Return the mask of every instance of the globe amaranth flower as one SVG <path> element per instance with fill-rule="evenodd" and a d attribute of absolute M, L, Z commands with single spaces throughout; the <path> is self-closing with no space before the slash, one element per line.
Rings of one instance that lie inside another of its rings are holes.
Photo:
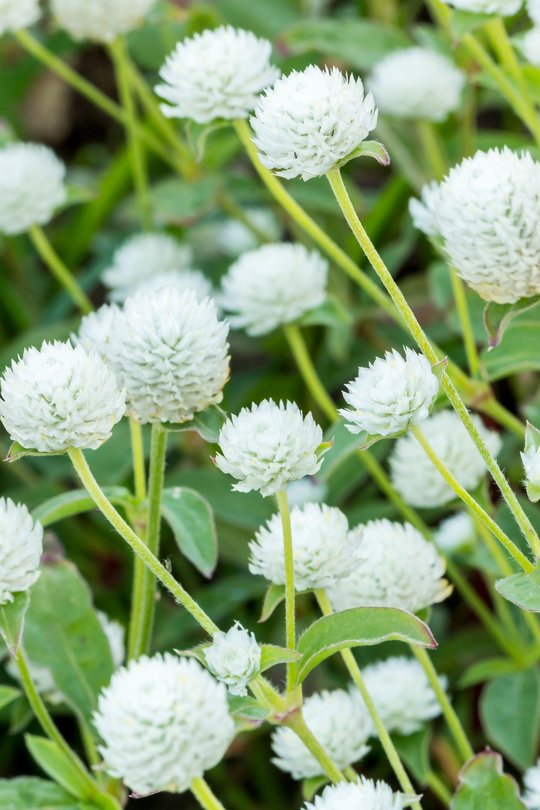
<path fill-rule="evenodd" d="M 369 750 L 367 740 L 372 732 L 371 720 L 364 706 L 347 691 L 339 689 L 315 694 L 306 699 L 304 703 L 304 718 L 308 727 L 340 770 L 363 758 Z M 272 733 L 272 748 L 275 755 L 272 761 L 280 770 L 290 773 L 297 780 L 309 778 L 323 774 L 323 768 L 291 729 L 281 726 Z"/>
<path fill-rule="evenodd" d="M 229 376 L 228 325 L 218 320 L 215 304 L 208 297 L 200 301 L 191 289 L 182 293 L 170 285 L 147 294 L 143 288 L 126 301 L 122 314 L 115 354 L 114 367 L 127 390 L 128 413 L 139 422 L 183 422 L 192 418 L 193 414 L 222 399 L 222 390 Z"/>
<path fill-rule="evenodd" d="M 366 688 L 388 732 L 403 735 L 410 735 L 421 729 L 425 723 L 439 716 L 441 712 L 438 700 L 421 666 L 416 660 L 397 655 L 363 668 L 363 675 Z M 363 704 L 363 700 L 358 690 L 352 689 L 353 696 Z M 445 678 L 439 678 L 442 686 L 446 685 Z"/>
<path fill-rule="evenodd" d="M 536 763 L 525 771 L 523 779 L 525 790 L 523 798 L 526 807 L 530 810 L 540 810 L 540 758 Z"/>
<path fill-rule="evenodd" d="M 56 156 L 52 150 L 42 145 L 29 143 L 14 143 L 0 148 L 0 232 L 9 235 L 16 235 L 24 232 L 34 225 L 43 225 L 49 222 L 58 206 L 62 205 L 66 199 L 65 176 L 65 166 Z"/>
<path fill-rule="evenodd" d="M 178 43 L 175 50 L 169 55 L 159 74 L 164 83 L 155 88 L 157 94 L 169 103 L 161 105 L 163 113 L 169 117 L 194 119 L 197 123 L 204 124 L 217 119 L 234 119 L 245 118 L 254 107 L 260 92 L 274 82 L 279 74 L 279 70 L 270 64 L 271 42 L 256 37 L 253 33 L 228 26 L 223 26 L 213 30 L 208 29 Z"/>
<path fill-rule="evenodd" d="M 38 578 L 43 539 L 43 528 L 39 522 L 33 520 L 26 506 L 14 503 L 11 499 L 1 497 L 0 502 L 0 605 L 13 601 L 14 594 L 28 590 Z"/>
<path fill-rule="evenodd" d="M 301 507 L 295 507 L 290 511 L 294 562 L 295 586 L 298 591 L 325 588 L 337 583 L 340 579 L 348 574 L 353 563 L 353 553 L 347 518 L 340 509 L 316 503 L 307 503 Z M 285 584 L 285 567 L 283 533 L 280 514 L 275 514 L 257 533 L 254 540 L 249 544 L 250 554 L 249 570 L 254 574 L 262 575 L 273 584 L 280 585 Z"/>
<path fill-rule="evenodd" d="M 25 448 L 45 452 L 62 452 L 69 448 L 96 449 L 110 437 L 113 426 L 121 419 L 125 411 L 125 391 L 121 389 L 111 367 L 94 351 L 86 352 L 82 346 L 73 347 L 68 343 L 56 342 L 50 343 L 44 342 L 39 350 L 33 347 L 26 349 L 22 357 L 5 370 L 0 382 L 0 418 L 11 438 Z"/>
<path fill-rule="evenodd" d="M 438 548 L 446 554 L 449 555 L 457 551 L 463 551 L 473 546 L 476 537 L 476 533 L 474 523 L 470 515 L 464 511 L 460 511 L 442 521 L 439 525 L 434 535 L 434 541 Z"/>
<path fill-rule="evenodd" d="M 393 792 L 391 788 L 387 783 L 380 781 L 374 781 L 361 776 L 357 782 L 341 782 L 335 785 L 327 785 L 320 795 L 315 797 L 313 802 L 306 802 L 303 810 L 403 810 L 405 805 L 402 795 Z"/>
<path fill-rule="evenodd" d="M 161 233 L 136 234 L 128 239 L 114 254 L 111 265 L 102 273 L 102 280 L 105 286 L 109 288 L 109 297 L 114 301 L 122 303 L 144 283 L 164 273 L 179 273 L 189 269 L 192 259 L 191 249 L 169 235 Z"/>
<path fill-rule="evenodd" d="M 251 224 L 252 228 L 237 219 L 229 218 L 222 222 L 219 226 L 216 233 L 216 240 L 219 250 L 228 257 L 235 258 L 248 251 L 256 249 L 260 243 L 260 241 L 253 229 L 263 234 L 270 242 L 279 240 L 281 233 L 281 227 L 272 210 L 265 208 L 249 208 L 243 210 L 247 221 Z"/>
<path fill-rule="evenodd" d="M 510 16 L 516 13 L 522 6 L 524 0 L 443 0 L 443 2 L 457 9 L 473 13 L 496 14 L 502 16 Z"/>
<path fill-rule="evenodd" d="M 218 680 L 226 685 L 231 694 L 243 696 L 247 694 L 247 684 L 259 671 L 261 660 L 261 649 L 253 633 L 246 630 L 238 622 L 226 633 L 219 631 L 213 637 L 212 644 L 204 650 L 204 657 L 209 670 Z"/>
<path fill-rule="evenodd" d="M 505 148 L 477 152 L 452 169 L 440 186 L 435 212 L 436 224 L 450 262 L 464 281 L 486 300 L 501 303 L 509 303 L 540 293 L 540 162 L 535 161 L 529 153 L 516 154 Z"/>
<path fill-rule="evenodd" d="M 14 32 L 32 25 L 39 19 L 40 13 L 39 0 L 0 0 L 0 34 L 7 32 Z"/>
<path fill-rule="evenodd" d="M 244 328 L 250 336 L 263 335 L 279 327 L 293 322 L 308 311 L 317 307 L 325 301 L 328 264 L 318 252 L 307 250 L 302 244 L 266 244 L 258 249 L 243 254 L 231 267 L 222 280 L 221 306 L 229 314 L 228 318 L 233 328 Z"/>
<path fill-rule="evenodd" d="M 428 508 L 441 506 L 454 500 L 456 496 L 453 490 L 434 466 L 412 433 L 397 440 L 390 458 L 390 466 L 392 483 L 407 503 L 412 506 Z M 473 491 L 480 483 L 486 471 L 485 463 L 471 437 L 458 416 L 453 411 L 443 410 L 432 415 L 422 424 L 422 431 L 436 454 L 461 485 L 469 491 Z M 497 455 L 501 446 L 501 440 L 497 433 L 486 428 L 477 416 L 473 415 L 473 421 L 492 455 Z"/>
<path fill-rule="evenodd" d="M 391 52 L 376 64 L 368 83 L 380 111 L 389 115 L 402 118 L 423 119 L 437 122 L 442 121 L 459 107 L 462 93 L 467 77 L 448 58 L 433 50 L 422 47 L 412 47 Z"/>
<path fill-rule="evenodd" d="M 328 588 L 328 594 L 335 610 L 342 610 L 364 606 L 384 606 L 397 608 L 416 613 L 423 608 L 442 601 L 449 595 L 451 588 L 444 577 L 445 563 L 435 547 L 430 543 L 410 523 L 402 524 L 381 518 L 356 527 L 351 533 L 354 554 L 349 575 Z"/>
<path fill-rule="evenodd" d="M 521 51 L 525 59 L 532 65 L 540 68 L 540 20 L 539 24 L 528 31 L 523 35 L 518 44 Z M 539 21 L 540 19 L 540 3 L 539 5 Z"/>
<path fill-rule="evenodd" d="M 75 39 L 89 39 L 97 42 L 110 43 L 118 36 L 137 28 L 157 0 L 90 0 L 50 0 L 53 13 L 59 26 L 66 30 Z"/>
<path fill-rule="evenodd" d="M 316 473 L 323 462 L 318 450 L 323 440 L 322 431 L 309 412 L 305 417 L 296 404 L 289 402 L 278 404 L 271 400 L 265 400 L 259 404 L 254 404 L 249 408 L 245 408 L 225 421 L 219 435 L 218 442 L 221 452 L 214 460 L 219 469 L 237 479 L 234 490 L 244 492 L 258 490 L 265 496 L 275 494 L 290 482 Z"/>
<path fill-rule="evenodd" d="M 347 420 L 346 426 L 351 433 L 356 434 L 364 431 L 371 435 L 390 436 L 405 432 L 409 427 L 420 424 L 428 417 L 430 409 L 438 393 L 439 382 L 428 360 L 422 355 L 406 347 L 404 359 L 395 349 L 386 353 L 384 357 L 379 357 L 367 367 L 359 368 L 357 377 L 347 385 L 343 393 L 345 401 L 352 407 L 338 411 Z"/>
<path fill-rule="evenodd" d="M 425 235 L 428 237 L 437 237 L 439 234 L 437 226 L 435 213 L 437 204 L 437 198 L 440 186 L 438 182 L 435 181 L 422 186 L 420 199 L 412 198 L 409 201 L 409 210 L 414 226 Z"/>
<path fill-rule="evenodd" d="M 527 11 L 530 17 L 535 24 L 535 25 L 540 26 L 540 0 L 528 0 L 527 5 Z M 518 2 L 518 0 L 515 1 Z M 521 7 L 521 1 L 520 4 Z"/>
<path fill-rule="evenodd" d="M 193 781 L 222 759 L 234 735 L 234 724 L 229 714 L 225 686 L 219 683 L 194 660 L 165 655 L 143 656 L 116 671 L 107 688 L 101 693 L 93 721 L 103 742 L 100 748 L 106 771 L 121 780 L 140 796 L 160 791 L 182 792 L 188 789 Z"/>
<path fill-rule="evenodd" d="M 359 78 L 344 75 L 336 68 L 329 70 L 312 65 L 301 72 L 295 71 L 277 81 L 273 88 L 267 90 L 260 98 L 251 121 L 255 136 L 254 140 L 262 163 L 276 174 L 289 179 L 300 176 L 305 180 L 323 175 L 350 157 L 376 125 L 377 113 L 372 93 L 365 94 L 363 84 Z"/>
<path fill-rule="evenodd" d="M 81 321 L 78 334 L 72 336 L 72 343 L 81 345 L 87 352 L 93 350 L 113 366 L 117 335 L 117 331 L 121 323 L 121 311 L 116 304 L 105 305 L 83 317 Z"/>

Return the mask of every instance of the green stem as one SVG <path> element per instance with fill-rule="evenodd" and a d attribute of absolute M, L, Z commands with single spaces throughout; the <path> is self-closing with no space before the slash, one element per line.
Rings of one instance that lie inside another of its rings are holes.
<path fill-rule="evenodd" d="M 137 507 L 130 521 L 138 534 L 146 532 L 146 515 L 143 520 L 141 513 L 141 507 L 146 498 L 146 478 L 142 426 L 134 418 L 129 418 L 134 477 L 134 489 Z M 134 660 L 139 655 L 139 606 L 143 603 L 147 568 L 140 558 L 135 555 L 128 639 L 128 660 Z"/>
<path fill-rule="evenodd" d="M 42 228 L 37 225 L 32 225 L 28 231 L 29 236 L 36 250 L 43 261 L 56 279 L 66 291 L 74 303 L 84 315 L 92 311 L 93 307 L 89 299 L 58 255 L 56 253 Z"/>
<path fill-rule="evenodd" d="M 329 755 L 320 744 L 306 724 L 301 712 L 297 712 L 291 716 L 285 723 L 288 727 L 292 729 L 310 752 L 322 766 L 324 772 L 333 783 L 344 781 L 344 777 L 342 773 Z"/>
<path fill-rule="evenodd" d="M 225 810 L 224 806 L 215 795 L 206 781 L 201 777 L 200 777 L 193 780 L 190 787 L 191 791 L 201 806 L 205 810 Z"/>
<path fill-rule="evenodd" d="M 462 333 L 469 370 L 472 377 L 475 378 L 479 376 L 480 372 L 480 364 L 469 310 L 467 302 L 464 284 L 454 268 L 450 268 L 450 275 L 453 293 Z"/>
<path fill-rule="evenodd" d="M 452 799 L 452 793 L 438 775 L 431 771 L 427 774 L 426 783 L 435 796 L 444 804 L 449 807 Z"/>
<path fill-rule="evenodd" d="M 295 617 L 295 598 L 294 565 L 293 546 L 290 515 L 287 494 L 284 489 L 277 493 L 276 497 L 281 517 L 282 524 L 284 551 L 285 575 L 285 602 L 286 624 L 286 645 L 288 649 L 295 650 L 296 646 Z M 291 692 L 291 680 L 292 674 L 290 664 L 287 668 L 287 689 Z"/>
<path fill-rule="evenodd" d="M 129 420 L 131 441 L 134 479 L 134 492 L 138 504 L 142 503 L 146 497 L 146 481 L 144 451 L 142 428 L 141 424 L 131 417 Z"/>
<path fill-rule="evenodd" d="M 501 64 L 513 78 L 529 105 L 532 103 L 520 64 L 514 48 L 510 39 L 504 22 L 502 18 L 495 16 L 485 24 L 484 28 Z"/>
<path fill-rule="evenodd" d="M 432 122 L 428 120 L 422 119 L 416 122 L 417 131 L 424 152 L 433 178 L 438 181 L 442 180 L 446 174 L 448 169 L 448 162 L 444 152 L 438 132 Z"/>

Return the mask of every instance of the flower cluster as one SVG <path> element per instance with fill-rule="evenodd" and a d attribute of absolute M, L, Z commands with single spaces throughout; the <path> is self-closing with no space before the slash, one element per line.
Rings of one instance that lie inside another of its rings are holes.
<path fill-rule="evenodd" d="M 39 19 L 40 15 L 39 0 L 0 0 L 0 34 L 7 32 L 14 32 L 18 30 L 32 25 Z"/>
<path fill-rule="evenodd" d="M 437 182 L 432 182 L 421 187 L 421 199 L 411 198 L 409 202 L 409 210 L 414 226 L 428 237 L 437 237 L 439 234 L 436 222 L 436 216 L 437 196 L 441 185 Z"/>
<path fill-rule="evenodd" d="M 258 644 L 253 633 L 248 632 L 237 622 L 227 633 L 217 632 L 213 637 L 212 644 L 204 650 L 204 658 L 209 669 L 216 678 L 227 686 L 231 694 L 242 696 L 247 695 L 247 685 L 251 679 L 259 671 L 261 660 L 261 649 Z"/>
<path fill-rule="evenodd" d="M 381 781 L 374 782 L 361 775 L 358 782 L 343 782 L 325 787 L 320 796 L 315 797 L 313 803 L 307 802 L 304 806 L 304 810 L 404 810 L 404 800 L 402 796 L 393 792 L 389 785 Z"/>
<path fill-rule="evenodd" d="M 0 498 L 0 605 L 13 601 L 14 595 L 29 589 L 38 577 L 40 560 L 42 552 L 43 529 L 40 523 L 33 520 L 26 506 L 20 504 L 16 504 L 10 499 Z"/>
<path fill-rule="evenodd" d="M 148 12 L 155 4 L 156 0 L 115 0 L 111 2 L 107 0 L 51 0 L 52 11 L 60 27 L 64 28 L 74 39 L 87 39 L 104 43 L 111 43 L 117 36 L 127 33 L 135 28 L 141 23 Z"/>

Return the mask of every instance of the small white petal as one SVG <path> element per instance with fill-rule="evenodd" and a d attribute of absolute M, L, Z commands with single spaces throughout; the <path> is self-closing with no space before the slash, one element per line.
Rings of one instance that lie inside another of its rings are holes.
<path fill-rule="evenodd" d="M 121 310 L 115 304 L 105 305 L 83 317 L 80 324 L 78 335 L 72 335 L 72 343 L 81 345 L 86 351 L 95 350 L 102 358 L 112 364 L 116 345 L 118 339 L 116 331 L 121 323 Z"/>
<path fill-rule="evenodd" d="M 414 226 L 428 237 L 433 237 L 438 236 L 438 231 L 436 221 L 436 215 L 437 197 L 440 186 L 436 181 L 423 186 L 420 199 L 411 198 L 409 202 L 409 212 L 413 221 Z"/>
<path fill-rule="evenodd" d="M 155 4 L 156 0 L 51 0 L 52 10 L 59 26 L 63 28 L 75 39 L 88 39 L 98 42 L 112 42 L 117 36 L 127 33 L 135 28 L 141 23 L 148 12 Z"/>
<path fill-rule="evenodd" d="M 402 795 L 393 792 L 389 785 L 381 781 L 374 781 L 361 776 L 358 782 L 341 782 L 336 785 L 328 785 L 319 796 L 315 797 L 313 803 L 307 802 L 304 806 L 304 810 L 403 810 L 404 806 Z"/>
<path fill-rule="evenodd" d="M 37 579 L 42 550 L 43 534 L 43 528 L 38 521 L 34 522 L 26 506 L 14 503 L 10 498 L 0 498 L 0 605 L 11 602 L 14 594 L 28 590 Z"/>

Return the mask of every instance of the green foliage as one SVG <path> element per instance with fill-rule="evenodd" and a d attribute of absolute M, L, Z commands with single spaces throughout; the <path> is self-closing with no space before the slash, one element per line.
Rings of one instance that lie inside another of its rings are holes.
<path fill-rule="evenodd" d="M 213 513 L 207 501 L 197 491 L 184 488 L 176 487 L 163 492 L 161 508 L 163 517 L 170 526 L 179 549 L 204 576 L 211 577 L 217 563 L 217 536 Z"/>
<path fill-rule="evenodd" d="M 503 773 L 502 759 L 498 753 L 487 751 L 478 755 L 465 765 L 460 774 L 460 784 L 450 804 L 451 810 L 522 810 L 526 807 L 519 798 L 518 786 L 512 777 Z"/>
<path fill-rule="evenodd" d="M 487 684 L 483 691 L 480 707 L 482 722 L 488 740 L 514 764 L 520 768 L 528 768 L 533 764 L 536 758 L 540 728 L 540 674 L 535 668 L 520 672 L 496 677 Z"/>

